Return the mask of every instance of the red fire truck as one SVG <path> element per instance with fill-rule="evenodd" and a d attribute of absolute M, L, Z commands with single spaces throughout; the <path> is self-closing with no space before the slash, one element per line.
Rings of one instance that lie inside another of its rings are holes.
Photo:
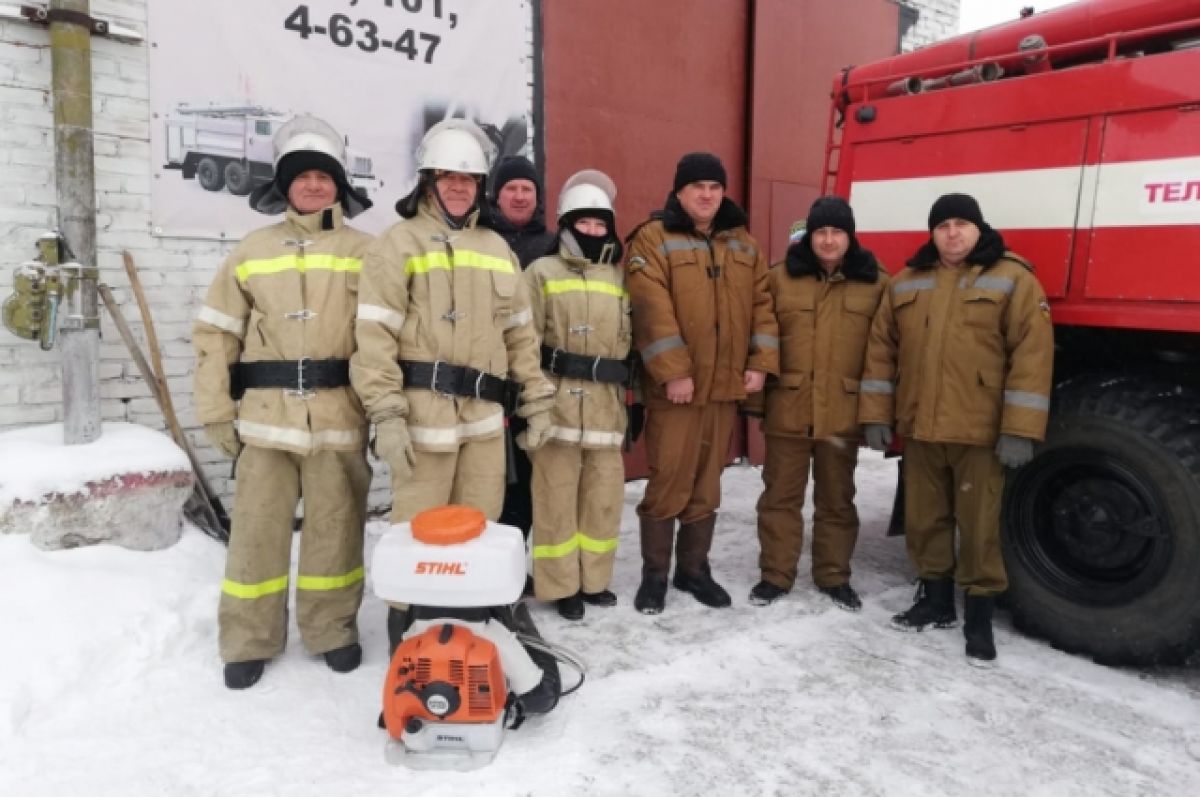
<path fill-rule="evenodd" d="M 1200 2 L 1196 0 L 1087 0 L 864 66 L 848 68 L 836 76 L 826 160 L 826 190 L 851 199 L 862 241 L 895 272 L 927 238 L 926 214 L 935 197 L 952 190 L 971 193 L 1011 248 L 1031 261 L 1051 301 L 1056 333 L 1055 389 L 1047 438 L 1030 464 L 1009 476 L 1004 500 L 1003 543 L 1011 583 L 1007 598 L 1016 625 L 1061 647 L 1113 663 L 1179 662 L 1200 647 Z"/>

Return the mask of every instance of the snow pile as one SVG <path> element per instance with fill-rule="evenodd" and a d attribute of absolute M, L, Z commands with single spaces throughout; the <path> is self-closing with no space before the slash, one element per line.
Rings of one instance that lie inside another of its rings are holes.
<path fill-rule="evenodd" d="M 186 454 L 165 435 L 133 423 L 108 423 L 96 442 L 66 447 L 62 424 L 26 427 L 0 435 L 0 533 L 28 533 L 35 544 L 45 549 L 68 548 L 100 542 L 113 542 L 138 550 L 156 550 L 176 543 L 182 531 L 181 509 L 191 491 L 194 478 Z"/>
<path fill-rule="evenodd" d="M 965 664 L 961 631 L 894 632 L 886 620 L 911 602 L 913 590 L 901 540 L 883 538 L 895 480 L 895 464 L 865 454 L 859 482 L 863 527 L 853 577 L 866 605 L 860 614 L 842 613 L 810 586 L 806 554 L 796 590 L 771 607 L 750 607 L 745 598 L 758 576 L 753 506 L 761 484 L 754 468 L 728 469 L 713 561 L 715 574 L 735 597 L 732 609 L 715 611 L 672 589 L 664 615 L 645 618 L 631 608 L 640 568 L 634 512 L 643 485 L 629 485 L 614 588 L 622 602 L 612 610 L 589 607 L 584 622 L 569 624 L 546 605 L 534 604 L 534 616 L 546 637 L 579 652 L 591 665 L 587 683 L 553 712 L 509 733 L 493 765 L 473 773 L 414 772 L 384 763 L 384 734 L 375 727 L 386 663 L 385 606 L 370 596 L 359 615 L 366 657 L 359 671 L 339 676 L 303 652 L 296 634 L 256 687 L 239 694 L 223 688 L 217 654 L 215 617 L 225 549 L 193 528 L 170 550 L 145 554 L 105 546 L 46 554 L 19 537 L 0 538 L 0 795 L 38 795 L 415 794 L 426 795 L 908 795 L 1190 795 L 1200 793 L 1200 677 L 1194 669 L 1151 673 L 1103 668 L 1013 633 L 1002 615 L 997 632 L 999 666 L 989 673 Z M 370 546 L 386 528 L 378 520 L 368 527 Z"/>

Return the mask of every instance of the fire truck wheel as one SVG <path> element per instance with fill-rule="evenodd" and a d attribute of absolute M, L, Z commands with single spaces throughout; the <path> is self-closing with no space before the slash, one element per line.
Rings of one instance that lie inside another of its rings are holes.
<path fill-rule="evenodd" d="M 224 167 L 224 179 L 229 192 L 237 196 L 245 196 L 251 193 L 253 186 L 253 182 L 248 166 L 238 161 L 230 161 Z"/>
<path fill-rule="evenodd" d="M 1045 443 L 1030 464 L 1008 477 L 1004 500 L 1003 546 L 1010 584 L 1006 599 L 1017 627 L 1068 651 L 1087 654 L 1105 664 L 1179 663 L 1200 646 L 1200 457 L 1199 393 L 1172 385 L 1138 384 L 1135 378 L 1092 380 L 1058 389 Z"/>
<path fill-rule="evenodd" d="M 210 191 L 220 191 L 224 186 L 225 182 L 222 168 L 215 158 L 205 157 L 199 160 L 197 164 L 196 175 L 198 181 L 203 188 Z"/>

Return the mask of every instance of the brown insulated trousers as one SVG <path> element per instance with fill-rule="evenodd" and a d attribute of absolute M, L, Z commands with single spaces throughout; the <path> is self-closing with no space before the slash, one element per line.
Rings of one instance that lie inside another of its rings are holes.
<path fill-rule="evenodd" d="M 855 492 L 854 475 L 858 454 L 856 441 L 837 438 L 817 440 L 796 436 L 769 435 L 766 439 L 766 458 L 763 470 L 764 490 L 757 504 L 761 578 L 788 591 L 794 586 L 804 535 L 803 507 L 810 471 L 812 476 L 814 499 L 812 546 L 812 578 L 817 587 L 832 587 L 847 583 L 851 575 L 850 562 L 858 536 L 859 524 L 854 502 Z"/>
<path fill-rule="evenodd" d="M 535 593 L 539 600 L 552 601 L 581 592 L 598 593 L 610 587 L 624 501 L 624 469 L 621 451 L 615 448 L 593 449 L 551 441 L 532 453 L 534 517 L 532 537 Z"/>
<path fill-rule="evenodd" d="M 736 410 L 735 402 L 711 402 L 702 406 L 678 405 L 648 410 L 645 428 L 645 449 L 650 473 L 643 499 L 636 510 L 643 521 L 671 521 L 678 518 L 682 526 L 688 527 L 687 542 L 681 529 L 680 547 L 688 550 L 688 565 L 706 563 L 712 536 L 712 523 L 720 502 L 720 478 L 728 451 Z M 663 573 L 668 565 L 673 522 L 643 524 L 643 562 L 646 567 Z M 665 538 L 648 547 L 647 534 Z M 666 563 L 657 553 L 664 543 L 668 554 Z"/>
<path fill-rule="evenodd" d="M 1000 543 L 999 521 L 1004 481 L 1003 468 L 990 447 L 956 444 L 926 443 L 910 439 L 906 441 L 904 456 L 906 544 L 909 556 L 922 579 L 940 579 L 954 576 L 960 586 L 974 596 L 994 596 L 1008 587 Z M 959 530 L 957 553 L 955 549 L 955 525 Z"/>
<path fill-rule="evenodd" d="M 236 496 L 219 612 L 219 649 L 223 662 L 273 658 L 284 650 L 287 627 L 287 607 L 294 515 L 298 499 L 304 497 L 304 516 L 296 581 L 297 622 L 305 648 L 315 655 L 358 641 L 356 618 L 363 594 L 363 534 L 371 473 L 363 451 L 320 451 L 306 455 L 249 445 L 244 447 L 237 461 Z"/>

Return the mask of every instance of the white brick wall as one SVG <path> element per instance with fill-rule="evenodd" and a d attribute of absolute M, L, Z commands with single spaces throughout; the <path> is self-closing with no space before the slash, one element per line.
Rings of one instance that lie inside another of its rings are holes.
<path fill-rule="evenodd" d="M 902 41 L 902 51 L 908 52 L 931 43 L 957 35 L 960 12 L 961 0 L 903 0 L 903 4 L 918 10 L 919 14 L 917 23 L 909 29 Z"/>

